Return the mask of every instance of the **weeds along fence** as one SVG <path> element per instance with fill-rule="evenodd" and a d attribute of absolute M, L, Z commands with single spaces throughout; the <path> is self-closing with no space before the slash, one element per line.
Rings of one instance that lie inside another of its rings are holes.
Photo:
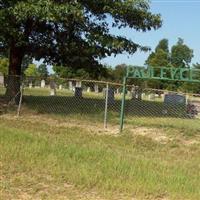
<path fill-rule="evenodd" d="M 67 122 L 90 124 L 94 125 L 97 124 L 104 128 L 111 127 L 118 124 L 119 126 L 123 84 L 91 80 L 78 80 L 74 79 L 48 78 L 44 79 L 33 77 L 27 77 L 22 79 L 21 80 L 20 96 L 16 95 L 19 99 L 17 102 L 15 95 L 9 102 L 5 102 L 4 95 L 8 86 L 5 77 L 3 82 L 1 77 L 0 80 L 0 97 L 1 113 L 6 112 L 13 112 L 22 115 L 20 116 L 33 115 L 45 115 L 62 118 Z M 186 126 L 191 126 L 196 129 L 200 130 L 200 94 L 187 94 L 178 92 L 159 90 L 128 85 L 126 93 L 125 110 L 125 126 L 135 125 L 136 126 L 175 126 L 180 125 L 181 127 Z M 7 106 L 7 109 L 2 108 Z"/>

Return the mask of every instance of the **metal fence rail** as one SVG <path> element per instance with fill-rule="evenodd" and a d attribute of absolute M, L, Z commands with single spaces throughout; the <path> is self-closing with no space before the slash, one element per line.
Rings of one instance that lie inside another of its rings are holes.
<path fill-rule="evenodd" d="M 64 118 L 66 121 L 73 120 L 79 123 L 85 122 L 93 124 L 100 124 L 105 128 L 115 125 L 119 126 L 123 86 L 122 84 L 99 81 L 87 80 L 64 79 L 58 78 L 51 79 L 49 78 L 44 79 L 35 77 L 27 77 L 22 79 L 21 83 L 20 96 L 21 97 L 16 105 L 15 97 L 10 101 L 6 103 L 3 98 L 8 86 L 6 82 L 0 83 L 0 100 L 1 112 L 3 115 L 3 106 L 7 105 L 7 112 L 14 112 L 23 116 L 27 114 L 40 115 L 45 115 Z M 174 123 L 185 124 L 192 122 L 200 130 L 200 94 L 186 94 L 179 92 L 168 91 L 145 88 L 141 88 L 136 86 L 128 85 L 126 90 L 125 111 L 125 126 L 136 125 L 169 126 L 173 126 Z"/>

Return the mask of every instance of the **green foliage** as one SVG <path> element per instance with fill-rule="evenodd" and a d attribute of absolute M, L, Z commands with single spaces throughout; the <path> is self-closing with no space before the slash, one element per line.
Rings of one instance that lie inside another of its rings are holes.
<path fill-rule="evenodd" d="M 0 51 L 3 52 L 10 48 L 11 56 L 15 56 L 18 51 L 19 64 L 21 59 L 26 55 L 38 60 L 44 57 L 45 63 L 55 64 L 59 66 L 66 66 L 77 69 L 89 66 L 91 70 L 100 65 L 98 60 L 112 54 L 127 52 L 131 54 L 135 53 L 137 49 L 147 50 L 148 48 L 135 43 L 127 38 L 110 34 L 108 19 L 112 21 L 112 27 L 120 28 L 129 27 L 139 31 L 147 31 L 153 29 L 158 29 L 161 25 L 160 15 L 150 13 L 149 1 L 121 0 L 116 1 L 112 0 L 104 0 L 100 1 L 92 0 L 70 0 L 66 1 L 46 0 L 2 0 L 0 4 Z"/>
<path fill-rule="evenodd" d="M 164 66 L 162 67 L 168 66 L 169 62 L 169 57 L 168 53 L 164 51 L 161 49 L 157 49 L 156 53 L 153 52 L 149 57 L 147 61 L 146 60 L 146 64 L 148 64 L 150 66 L 155 66 L 153 67 L 160 66 Z"/>
<path fill-rule="evenodd" d="M 184 83 L 183 85 L 182 83 L 181 89 L 182 91 L 187 92 L 198 93 L 199 95 L 200 91 L 200 83 L 191 83 L 193 84 L 189 83 Z M 197 72 L 193 75 L 194 79 L 200 80 L 200 72 Z M 200 70 L 200 64 L 198 63 L 197 63 L 193 65 L 193 69 L 195 69 Z"/>
<path fill-rule="evenodd" d="M 179 38 L 177 44 L 175 44 L 171 49 L 171 53 L 169 50 L 168 44 L 168 40 L 166 39 L 162 39 L 159 43 L 155 49 L 155 51 L 150 54 L 145 63 L 147 66 L 158 67 L 188 67 L 191 62 L 193 55 L 193 50 L 191 49 L 186 45 L 184 43 L 183 39 Z M 183 91 L 191 92 L 198 91 L 193 86 L 198 84 L 192 84 L 177 82 L 169 82 L 158 80 L 149 80 L 148 82 L 148 86 L 151 87 L 159 89 L 177 90 L 180 89 Z"/>
<path fill-rule="evenodd" d="M 26 70 L 25 71 L 25 75 L 29 77 L 37 77 L 38 76 L 38 72 L 37 67 L 35 64 L 30 64 Z"/>
<path fill-rule="evenodd" d="M 169 53 L 169 50 L 168 39 L 162 39 L 157 46 L 155 50 L 157 52 L 159 50 L 163 50 L 164 52 Z"/>
<path fill-rule="evenodd" d="M 9 60 L 6 58 L 1 58 L 0 56 L 0 73 L 7 75 L 8 73 Z"/>
<path fill-rule="evenodd" d="M 38 76 L 42 78 L 46 78 L 45 79 L 48 77 L 49 73 L 47 67 L 47 65 L 46 64 L 43 64 L 39 65 L 39 66 L 37 70 L 38 72 Z"/>
<path fill-rule="evenodd" d="M 172 47 L 171 52 L 171 62 L 173 66 L 178 67 L 185 67 L 189 65 L 190 64 L 193 57 L 193 50 L 188 47 L 188 46 L 184 44 L 184 40 L 180 38 L 179 37 L 177 44 Z"/>
<path fill-rule="evenodd" d="M 98 66 L 94 67 L 90 66 L 87 66 L 83 68 L 78 68 L 78 69 L 70 67 L 60 66 L 53 66 L 53 69 L 56 75 L 62 78 L 72 78 L 87 79 L 91 79 L 102 80 L 108 77 L 109 75 L 108 68 L 107 70 L 106 66 Z"/>

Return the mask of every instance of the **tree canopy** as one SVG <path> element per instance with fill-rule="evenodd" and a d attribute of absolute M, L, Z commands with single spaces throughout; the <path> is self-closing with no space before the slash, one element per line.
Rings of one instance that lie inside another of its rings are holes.
<path fill-rule="evenodd" d="M 38 67 L 37 72 L 38 70 L 38 76 L 42 78 L 46 78 L 45 79 L 48 77 L 49 73 L 47 67 L 47 65 L 45 64 L 40 64 Z"/>
<path fill-rule="evenodd" d="M 148 66 L 157 67 L 155 66 L 164 67 L 186 67 L 190 64 L 193 57 L 193 50 L 191 49 L 185 44 L 183 39 L 179 38 L 176 44 L 172 46 L 171 51 L 169 49 L 169 43 L 167 39 L 163 39 L 159 42 L 154 51 L 150 54 L 145 63 Z M 180 83 L 176 82 L 171 83 L 169 82 L 157 80 L 151 80 L 147 82 L 150 87 L 155 87 L 159 89 L 167 88 L 170 89 L 176 90 L 185 84 Z"/>
<path fill-rule="evenodd" d="M 193 57 L 193 50 L 189 48 L 185 43 L 184 45 L 184 40 L 180 38 L 179 37 L 177 44 L 172 47 L 171 52 L 171 64 L 176 67 L 185 67 L 189 65 L 190 64 Z"/>
<path fill-rule="evenodd" d="M 124 37 L 110 34 L 110 26 L 117 28 L 129 27 L 138 31 L 148 31 L 152 29 L 158 29 L 162 24 L 160 14 L 152 14 L 150 10 L 149 1 L 145 0 L 103 0 L 99 1 L 93 0 L 64 0 L 60 1 L 56 0 L 0 0 L 0 54 L 5 54 L 9 55 L 9 75 L 21 75 L 21 69 L 22 61 L 25 55 L 40 61 L 42 57 L 46 63 L 61 66 L 66 66 L 76 68 L 83 68 L 88 67 L 92 70 L 99 65 L 99 60 L 112 54 L 116 54 L 126 52 L 133 55 L 138 49 L 145 50 L 149 49 Z M 17 86 L 11 90 L 12 95 L 18 93 L 19 88 L 19 84 L 12 84 L 17 80 L 11 80 L 11 84 Z M 11 88 L 8 82 L 8 89 Z"/>
<path fill-rule="evenodd" d="M 36 65 L 34 64 L 29 64 L 29 65 L 25 71 L 25 75 L 28 77 L 37 77 L 38 75 L 38 70 Z"/>
<path fill-rule="evenodd" d="M 44 58 L 46 62 L 60 64 L 66 64 L 69 66 L 78 67 L 88 65 L 94 66 L 98 64 L 98 59 L 113 54 L 121 53 L 125 51 L 131 54 L 135 52 L 138 48 L 145 50 L 148 48 L 143 47 L 124 37 L 110 35 L 109 28 L 108 18 L 112 18 L 112 26 L 119 28 L 128 27 L 144 31 L 160 28 L 161 24 L 160 15 L 154 15 L 148 10 L 150 9 L 147 1 L 127 0 L 104 0 L 100 1 L 92 0 L 66 0 L 62 1 L 52 0 L 2 0 L 0 4 L 0 20 L 1 24 L 0 31 L 0 48 L 2 52 L 10 51 L 14 54 L 16 48 L 20 51 L 17 56 L 21 58 L 26 54 L 38 59 Z"/>

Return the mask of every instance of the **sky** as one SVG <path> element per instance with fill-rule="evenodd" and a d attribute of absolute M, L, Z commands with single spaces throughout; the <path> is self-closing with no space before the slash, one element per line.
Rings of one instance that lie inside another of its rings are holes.
<path fill-rule="evenodd" d="M 169 44 L 170 48 L 177 42 L 178 38 L 183 38 L 185 43 L 192 49 L 194 50 L 194 57 L 192 63 L 200 62 L 200 0 L 151 0 L 150 6 L 153 13 L 160 13 L 162 17 L 163 23 L 162 27 L 156 31 L 144 32 L 137 32 L 132 29 L 126 28 L 122 30 L 115 29 L 111 29 L 111 33 L 120 35 L 125 36 L 129 39 L 131 39 L 135 42 L 144 46 L 149 46 L 153 51 L 161 39 L 166 38 L 169 40 Z M 122 64 L 122 63 L 142 66 L 150 53 L 150 52 L 145 53 L 140 51 L 132 55 L 125 54 L 121 55 L 113 56 L 106 58 L 101 61 L 103 64 L 107 64 L 114 67 L 118 64 Z"/>

